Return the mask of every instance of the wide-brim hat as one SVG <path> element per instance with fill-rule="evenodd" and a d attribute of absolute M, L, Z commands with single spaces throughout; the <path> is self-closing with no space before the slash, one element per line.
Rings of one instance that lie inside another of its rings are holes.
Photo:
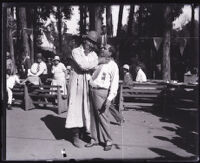
<path fill-rule="evenodd" d="M 83 35 L 82 38 L 87 39 L 96 44 L 98 43 L 98 33 L 95 31 L 89 31 L 87 35 Z"/>
<path fill-rule="evenodd" d="M 57 61 L 55 60 L 60 61 L 60 57 L 59 56 L 55 56 L 53 60 L 53 61 Z"/>

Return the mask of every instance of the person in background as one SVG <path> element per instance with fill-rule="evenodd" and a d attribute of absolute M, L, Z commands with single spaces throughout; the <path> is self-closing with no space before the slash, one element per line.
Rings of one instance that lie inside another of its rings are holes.
<path fill-rule="evenodd" d="M 15 66 L 12 60 L 9 52 L 6 52 L 6 69 L 10 69 L 11 70 L 11 74 L 17 73 L 15 71 Z"/>
<path fill-rule="evenodd" d="M 116 63 L 112 58 L 113 52 L 114 51 L 112 46 L 107 44 L 106 46 L 101 48 L 100 55 L 100 57 L 105 57 L 110 59 L 109 63 L 99 65 L 94 72 L 91 79 L 90 78 L 89 86 L 90 84 L 92 106 L 91 111 L 92 116 L 91 117 L 91 139 L 89 143 L 84 146 L 87 147 L 91 147 L 100 143 L 104 143 L 104 150 L 106 151 L 111 150 L 112 146 L 112 135 L 110 130 L 109 109 L 111 105 L 112 100 L 114 99 L 117 94 L 117 92 L 119 84 L 119 71 L 118 67 Z"/>
<path fill-rule="evenodd" d="M 22 71 L 22 77 L 23 79 L 27 78 L 28 74 L 28 70 L 29 72 L 31 68 L 31 64 L 30 57 L 24 53 L 23 52 L 21 65 Z"/>
<path fill-rule="evenodd" d="M 25 81 L 28 86 L 30 84 L 33 85 L 31 84 L 36 85 L 41 85 L 42 83 L 40 77 L 36 75 L 38 71 L 38 64 L 37 63 L 33 63 L 30 70 L 28 70 L 27 79 L 26 77 Z"/>
<path fill-rule="evenodd" d="M 11 70 L 12 69 L 7 69 L 6 80 L 7 91 L 8 97 L 8 109 L 10 110 L 11 108 L 13 96 L 13 94 L 12 90 L 16 83 L 21 84 L 23 84 L 20 80 L 18 76 L 17 75 L 12 73 Z"/>
<path fill-rule="evenodd" d="M 132 77 L 129 71 L 129 65 L 125 64 L 124 66 L 123 64 L 123 73 L 124 75 L 123 84 L 127 85 L 132 83 L 133 81 Z"/>
<path fill-rule="evenodd" d="M 60 85 L 61 87 L 61 92 L 62 90 L 61 94 L 63 95 L 67 95 L 66 80 L 67 74 L 67 70 L 64 64 L 60 62 L 60 58 L 59 56 L 55 56 L 53 60 L 53 64 L 52 69 L 51 71 L 53 75 L 53 79 L 51 85 Z"/>
<path fill-rule="evenodd" d="M 144 72 L 139 64 L 136 66 L 136 71 L 135 69 L 137 76 L 136 74 L 136 78 L 135 81 L 138 82 L 146 82 L 147 80 L 146 74 Z"/>
<path fill-rule="evenodd" d="M 45 62 L 43 60 L 42 54 L 40 53 L 38 53 L 36 57 L 36 62 L 34 63 L 37 68 L 36 67 L 37 71 L 34 75 L 31 71 L 30 71 L 29 75 L 32 76 L 36 76 L 40 77 L 41 81 L 43 84 L 46 83 L 46 80 L 48 76 L 47 71 L 47 66 Z"/>

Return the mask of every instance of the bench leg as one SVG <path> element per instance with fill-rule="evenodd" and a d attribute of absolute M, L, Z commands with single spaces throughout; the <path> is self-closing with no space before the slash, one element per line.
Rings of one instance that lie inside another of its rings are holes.
<path fill-rule="evenodd" d="M 67 98 L 65 99 L 63 99 L 61 93 L 60 92 L 60 88 L 58 88 L 58 114 L 60 114 L 66 111 L 67 111 Z"/>
<path fill-rule="evenodd" d="M 31 109 L 34 108 L 34 105 L 30 96 L 29 95 L 27 86 L 25 84 L 24 93 L 24 97 L 25 105 L 25 109 L 26 111 Z"/>

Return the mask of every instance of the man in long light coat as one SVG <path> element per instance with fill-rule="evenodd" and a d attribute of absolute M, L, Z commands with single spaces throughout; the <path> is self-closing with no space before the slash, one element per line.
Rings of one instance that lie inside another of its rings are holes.
<path fill-rule="evenodd" d="M 73 49 L 72 54 L 72 60 L 71 67 L 72 69 L 70 74 L 69 85 L 68 111 L 66 121 L 65 128 L 70 129 L 72 129 L 71 130 L 73 134 L 73 142 L 74 146 L 79 147 L 81 147 L 79 136 L 80 130 L 80 128 L 86 127 L 86 132 L 90 133 L 90 113 L 89 92 L 88 81 L 90 78 L 90 71 L 94 69 L 99 63 L 98 57 L 94 49 L 97 44 L 98 35 L 95 31 L 91 31 L 88 33 L 89 34 L 84 36 L 83 44 L 81 45 L 77 48 Z"/>

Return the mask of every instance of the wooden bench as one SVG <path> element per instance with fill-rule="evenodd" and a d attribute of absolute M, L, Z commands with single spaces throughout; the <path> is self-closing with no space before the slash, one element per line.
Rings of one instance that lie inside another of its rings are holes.
<path fill-rule="evenodd" d="M 24 85 L 20 85 L 18 84 L 14 86 L 12 90 L 13 94 L 13 98 L 12 103 L 14 105 L 18 105 L 22 107 L 23 109 L 24 107 Z"/>
<path fill-rule="evenodd" d="M 57 110 L 57 113 L 60 114 L 66 111 L 67 111 L 67 97 L 62 95 L 61 92 L 62 92 L 60 88 L 62 87 L 60 86 L 42 85 L 43 86 L 36 85 L 32 85 L 30 86 L 24 85 L 25 99 L 25 110 L 29 110 L 37 107 L 42 104 L 43 105 L 46 107 L 50 107 Z M 54 90 L 50 89 L 53 88 Z"/>
<path fill-rule="evenodd" d="M 180 84 L 167 84 L 167 95 L 166 100 L 168 105 L 167 105 L 169 109 L 176 110 L 181 110 L 187 112 L 189 111 L 192 114 L 197 114 L 198 109 L 198 105 L 199 101 L 198 100 L 199 94 L 198 85 L 195 85 L 182 83 Z"/>
<path fill-rule="evenodd" d="M 122 84 L 120 86 L 120 91 L 119 106 L 120 110 L 123 110 L 129 108 L 142 109 L 155 107 L 159 106 L 163 108 L 165 103 L 164 97 L 165 95 L 166 85 L 162 84 L 163 83 L 144 82 L 140 83 L 138 82 L 134 82 L 130 85 L 126 85 Z"/>

